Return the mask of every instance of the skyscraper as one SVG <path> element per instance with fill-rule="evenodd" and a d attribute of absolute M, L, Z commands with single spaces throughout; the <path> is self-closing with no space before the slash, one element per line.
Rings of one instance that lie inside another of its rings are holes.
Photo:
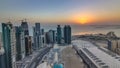
<path fill-rule="evenodd" d="M 44 29 L 41 29 L 41 34 L 44 35 Z"/>
<path fill-rule="evenodd" d="M 11 30 L 11 34 L 10 32 L 11 36 L 11 49 L 12 61 L 12 68 L 16 68 L 16 34 L 14 33 L 16 33 L 14 25 Z"/>
<path fill-rule="evenodd" d="M 40 49 L 41 45 L 41 34 L 40 23 L 35 23 L 35 27 L 33 27 L 33 32 L 34 44 L 34 49 L 36 50 Z"/>
<path fill-rule="evenodd" d="M 44 29 L 41 29 L 41 44 L 44 48 L 45 44 L 45 34 Z"/>
<path fill-rule="evenodd" d="M 2 46 L 2 33 L 0 31 L 0 50 Z"/>
<path fill-rule="evenodd" d="M 25 36 L 25 54 L 26 56 L 29 55 L 30 51 L 29 53 L 30 50 L 29 45 L 29 34 L 28 25 L 26 21 L 22 21 L 21 26 L 21 27 L 23 31 Z"/>
<path fill-rule="evenodd" d="M 16 26 L 15 28 L 16 32 L 16 53 L 17 51 L 16 55 L 16 59 L 17 61 L 21 60 L 21 41 L 20 36 L 21 32 L 20 28 Z"/>
<path fill-rule="evenodd" d="M 45 35 L 45 39 L 46 41 L 45 42 L 46 44 L 50 44 L 49 32 L 46 32 Z"/>
<path fill-rule="evenodd" d="M 57 43 L 60 44 L 61 44 L 62 37 L 61 26 L 59 24 L 57 27 Z"/>
<path fill-rule="evenodd" d="M 23 39 L 21 39 L 22 37 L 23 32 L 21 28 L 22 27 L 17 26 L 15 27 L 16 33 L 16 53 L 17 51 L 16 58 L 17 62 L 18 61 L 24 58 L 25 54 L 25 44 L 20 42 L 24 41 L 24 36 Z M 23 56 L 22 57 L 22 55 L 23 55 Z"/>
<path fill-rule="evenodd" d="M 29 54 L 33 53 L 32 52 L 32 38 L 33 37 L 29 36 L 29 42 L 28 40 L 29 44 Z"/>
<path fill-rule="evenodd" d="M 0 68 L 5 68 L 5 60 L 4 53 L 4 49 L 2 45 L 2 33 L 0 33 Z"/>
<path fill-rule="evenodd" d="M 21 30 L 20 38 L 21 44 L 21 58 L 23 59 L 25 56 L 25 35 L 23 30 Z"/>
<path fill-rule="evenodd" d="M 55 31 L 53 30 L 49 30 L 50 42 L 54 44 L 55 42 Z"/>
<path fill-rule="evenodd" d="M 53 30 L 49 30 L 46 34 L 47 45 L 48 44 L 54 44 L 55 42 L 55 31 Z"/>
<path fill-rule="evenodd" d="M 22 21 L 21 26 L 22 30 L 24 31 L 25 35 L 29 35 L 28 25 L 26 21 Z"/>
<path fill-rule="evenodd" d="M 16 53 L 16 48 L 15 50 L 16 46 L 16 42 L 15 35 L 15 30 L 11 23 L 9 22 L 7 23 L 2 23 L 2 31 L 3 41 L 3 45 L 5 52 L 4 56 L 5 60 L 5 65 L 6 67 L 4 68 L 15 68 L 15 64 L 16 60 L 15 61 Z"/>
<path fill-rule="evenodd" d="M 5 63 L 4 50 L 2 46 L 0 49 L 0 68 L 5 68 Z"/>
<path fill-rule="evenodd" d="M 64 43 L 69 44 L 71 44 L 71 27 L 69 25 L 65 25 L 64 28 Z"/>

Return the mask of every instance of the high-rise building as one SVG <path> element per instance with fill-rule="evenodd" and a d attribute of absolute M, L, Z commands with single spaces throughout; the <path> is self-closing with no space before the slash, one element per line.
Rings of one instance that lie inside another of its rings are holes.
<path fill-rule="evenodd" d="M 32 38 L 33 37 L 29 36 L 29 42 L 28 40 L 29 44 L 29 54 L 33 53 L 32 52 Z"/>
<path fill-rule="evenodd" d="M 0 50 L 2 47 L 2 33 L 0 31 Z"/>
<path fill-rule="evenodd" d="M 5 62 L 4 53 L 4 49 L 2 45 L 2 33 L 0 33 L 0 68 L 5 68 Z"/>
<path fill-rule="evenodd" d="M 0 49 L 2 46 L 2 33 L 0 31 Z"/>
<path fill-rule="evenodd" d="M 26 21 L 22 21 L 21 26 L 22 30 L 24 31 L 25 35 L 29 35 L 28 25 Z"/>
<path fill-rule="evenodd" d="M 56 34 L 55 30 L 51 31 L 53 32 L 53 43 L 57 42 L 56 41 Z"/>
<path fill-rule="evenodd" d="M 25 35 L 23 30 L 21 30 L 20 38 L 21 44 L 20 42 L 21 46 L 21 59 L 23 59 L 24 58 L 26 54 L 25 53 Z"/>
<path fill-rule="evenodd" d="M 49 35 L 50 43 L 54 44 L 55 42 L 55 31 L 53 30 L 49 30 Z"/>
<path fill-rule="evenodd" d="M 65 25 L 64 28 L 64 43 L 69 44 L 71 44 L 71 27 L 69 25 Z"/>
<path fill-rule="evenodd" d="M 24 43 L 21 43 L 23 41 L 24 42 L 24 37 L 22 37 L 22 34 L 25 33 L 22 31 L 21 27 L 19 27 L 17 26 L 15 27 L 15 30 L 16 30 L 16 52 L 18 53 L 16 54 L 16 59 L 18 61 L 24 58 L 25 55 L 25 44 Z M 24 36 L 24 35 L 23 36 Z"/>
<path fill-rule="evenodd" d="M 26 56 L 29 55 L 30 52 L 28 51 L 30 51 L 29 46 L 29 34 L 28 25 L 26 21 L 22 21 L 21 26 L 21 27 L 23 31 L 25 36 L 25 54 Z"/>
<path fill-rule="evenodd" d="M 12 27 L 11 32 L 11 49 L 12 61 L 12 68 L 16 68 L 16 34 L 15 27 Z"/>
<path fill-rule="evenodd" d="M 45 38 L 45 34 L 44 29 L 41 29 L 41 44 L 43 48 L 45 45 L 45 40 L 46 42 Z"/>
<path fill-rule="evenodd" d="M 0 68 L 6 68 L 5 65 L 5 61 L 4 52 L 4 48 L 2 46 L 0 49 Z"/>
<path fill-rule="evenodd" d="M 61 26 L 59 24 L 57 27 L 57 43 L 60 44 L 61 44 L 62 37 Z"/>
<path fill-rule="evenodd" d="M 17 61 L 21 60 L 21 38 L 20 40 L 21 29 L 17 26 L 15 27 L 16 33 L 16 53 L 17 51 L 16 55 L 16 59 Z"/>
<path fill-rule="evenodd" d="M 35 27 L 33 27 L 33 47 L 31 47 L 35 50 L 37 50 L 36 42 L 36 38 Z"/>
<path fill-rule="evenodd" d="M 46 44 L 50 44 L 49 32 L 46 32 L 45 35 L 45 42 Z"/>
<path fill-rule="evenodd" d="M 35 27 L 33 27 L 33 32 L 34 44 L 34 49 L 36 50 L 40 49 L 41 45 L 41 34 L 40 23 L 35 23 Z"/>
<path fill-rule="evenodd" d="M 41 29 L 41 35 L 44 35 L 44 29 Z"/>
<path fill-rule="evenodd" d="M 3 42 L 3 46 L 5 51 L 4 55 L 5 61 L 4 60 L 5 64 L 5 68 L 16 68 L 15 62 L 16 64 L 16 58 L 15 60 L 16 56 L 16 42 L 15 33 L 15 29 L 10 22 L 6 23 L 2 23 L 2 32 Z"/>
<path fill-rule="evenodd" d="M 2 47 L 0 50 L 0 68 L 5 68 L 5 62 L 4 51 Z"/>
<path fill-rule="evenodd" d="M 46 32 L 46 43 L 49 44 L 54 44 L 55 42 L 55 37 L 56 39 L 55 35 L 55 31 L 53 30 L 48 30 L 50 31 Z"/>

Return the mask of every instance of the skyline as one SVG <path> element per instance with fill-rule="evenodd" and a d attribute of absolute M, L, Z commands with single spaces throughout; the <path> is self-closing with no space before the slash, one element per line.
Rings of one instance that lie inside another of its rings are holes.
<path fill-rule="evenodd" d="M 21 20 L 26 18 L 28 22 L 32 23 L 39 22 L 43 24 L 76 24 L 87 24 L 91 25 L 91 24 L 95 25 L 102 24 L 120 24 L 120 16 L 119 11 L 120 13 L 119 5 L 120 7 L 120 1 L 116 0 L 108 0 L 110 1 L 104 0 L 98 0 L 100 1 L 92 0 L 93 1 L 85 0 L 58 0 L 60 1 L 52 0 L 53 1 L 45 0 L 34 0 L 36 1 L 31 0 L 27 1 L 23 0 L 17 1 L 19 0 L 10 0 L 12 1 L 6 0 L 1 0 L 0 3 L 0 10 L 1 8 L 0 15 L 0 22 L 6 22 L 10 21 L 15 23 L 20 21 Z"/>
<path fill-rule="evenodd" d="M 120 68 L 120 0 L 0 0 L 0 68 Z"/>

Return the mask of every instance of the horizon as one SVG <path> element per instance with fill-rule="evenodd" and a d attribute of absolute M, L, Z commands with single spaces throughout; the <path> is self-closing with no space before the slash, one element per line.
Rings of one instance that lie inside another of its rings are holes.
<path fill-rule="evenodd" d="M 76 35 L 92 34 L 100 34 L 98 33 L 103 34 L 108 34 L 106 33 L 113 31 L 111 32 L 115 32 L 115 33 L 119 38 L 120 36 L 120 31 L 119 33 L 120 29 L 120 25 L 80 25 L 72 24 L 74 25 L 70 25 L 72 29 L 72 34 L 73 36 Z M 44 29 L 46 33 L 47 32 L 50 30 L 58 30 L 56 28 L 58 27 L 56 26 L 60 24 L 46 24 L 40 23 L 41 25 L 41 29 Z M 29 28 L 29 32 L 30 36 L 33 36 L 33 26 L 35 26 L 35 25 L 33 22 L 31 26 L 29 22 L 28 24 Z M 12 23 L 13 25 L 14 26 L 20 26 L 20 22 L 19 25 L 18 24 L 16 25 Z M 64 25 L 65 25 L 67 24 L 62 24 L 61 26 L 63 29 Z M 1 27 L 0 28 L 0 32 L 2 32 L 2 27 Z M 0 25 L 1 26 L 1 24 Z"/>

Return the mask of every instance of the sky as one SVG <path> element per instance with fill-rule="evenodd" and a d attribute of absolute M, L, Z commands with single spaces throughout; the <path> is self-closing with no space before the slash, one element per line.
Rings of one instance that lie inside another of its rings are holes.
<path fill-rule="evenodd" d="M 14 23 L 19 23 L 21 20 L 26 19 L 27 19 L 28 22 L 32 23 L 39 22 L 45 24 L 81 24 L 79 25 L 86 24 L 105 24 L 111 24 L 113 25 L 120 24 L 120 0 L 0 0 L 0 22 L 6 22 L 10 21 Z"/>

